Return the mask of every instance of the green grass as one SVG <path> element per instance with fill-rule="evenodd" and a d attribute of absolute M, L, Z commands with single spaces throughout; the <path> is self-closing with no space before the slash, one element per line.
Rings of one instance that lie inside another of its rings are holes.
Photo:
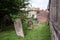
<path fill-rule="evenodd" d="M 25 37 L 23 38 L 17 36 L 15 32 L 16 31 L 5 31 L 0 33 L 0 40 L 51 40 L 50 37 L 50 30 L 48 25 L 44 23 L 40 23 L 42 24 L 37 24 L 39 25 L 32 28 L 34 29 L 30 30 L 26 30 L 28 29 L 24 30 L 26 31 Z"/>

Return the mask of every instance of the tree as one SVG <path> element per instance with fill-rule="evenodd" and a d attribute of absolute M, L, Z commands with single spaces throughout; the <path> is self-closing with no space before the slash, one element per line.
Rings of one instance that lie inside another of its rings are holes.
<path fill-rule="evenodd" d="M 24 3 L 28 1 L 29 0 L 0 0 L 0 17 L 1 21 L 0 19 L 1 23 L 0 24 L 2 24 L 3 19 L 6 19 L 4 18 L 6 14 L 7 16 L 14 19 L 20 17 L 22 19 L 24 19 L 25 18 L 24 13 L 26 13 L 26 11 L 25 10 L 21 10 L 19 9 L 26 8 L 26 5 L 28 5 L 28 3 Z M 23 15 L 23 16 L 22 17 L 22 15 Z"/>
<path fill-rule="evenodd" d="M 5 22 L 4 18 L 5 20 L 8 16 L 8 19 L 9 17 L 13 19 L 13 20 L 17 18 L 25 19 L 23 18 L 25 18 L 24 13 L 26 13 L 26 11 L 25 10 L 21 10 L 19 9 L 26 8 L 26 5 L 28 5 L 28 3 L 24 3 L 28 1 L 29 0 L 0 0 L 0 17 L 1 21 L 0 19 L 0 25 L 4 24 L 3 23 L 3 19 Z M 4 16 L 8 15 L 7 16 L 7 17 Z M 22 17 L 22 15 L 23 15 L 23 16 Z M 9 19 L 9 20 L 10 20 L 11 19 Z M 3 28 L 3 27 L 2 26 L 2 28 Z"/>
<path fill-rule="evenodd" d="M 19 9 L 26 8 L 26 5 L 29 3 L 24 3 L 28 0 L 0 0 L 0 17 L 6 15 L 11 15 L 9 14 L 14 15 L 18 15 L 25 12 L 25 10 L 21 10 Z"/>

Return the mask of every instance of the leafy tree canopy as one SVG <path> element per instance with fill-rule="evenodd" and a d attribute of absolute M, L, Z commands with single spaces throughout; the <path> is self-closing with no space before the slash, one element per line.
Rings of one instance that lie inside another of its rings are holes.
<path fill-rule="evenodd" d="M 5 15 L 12 15 L 14 17 L 15 15 L 15 18 L 20 14 L 27 12 L 25 10 L 21 10 L 19 9 L 26 8 L 26 5 L 28 5 L 28 3 L 24 3 L 28 1 L 29 0 L 0 0 L 0 17 L 4 16 Z"/>

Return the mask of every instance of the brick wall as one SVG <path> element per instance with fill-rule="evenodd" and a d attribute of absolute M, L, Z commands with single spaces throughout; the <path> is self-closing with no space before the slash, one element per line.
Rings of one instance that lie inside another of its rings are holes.
<path fill-rule="evenodd" d="M 43 10 L 44 11 L 40 10 L 40 13 L 37 14 L 37 18 L 38 22 L 48 22 L 48 12 Z"/>

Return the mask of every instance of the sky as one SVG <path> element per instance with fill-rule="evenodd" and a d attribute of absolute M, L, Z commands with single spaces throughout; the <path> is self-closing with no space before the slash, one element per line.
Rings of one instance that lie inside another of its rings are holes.
<path fill-rule="evenodd" d="M 44 11 L 47 7 L 49 2 L 49 0 L 30 0 L 30 2 L 33 8 L 34 7 L 39 7 L 40 9 L 44 9 Z"/>

